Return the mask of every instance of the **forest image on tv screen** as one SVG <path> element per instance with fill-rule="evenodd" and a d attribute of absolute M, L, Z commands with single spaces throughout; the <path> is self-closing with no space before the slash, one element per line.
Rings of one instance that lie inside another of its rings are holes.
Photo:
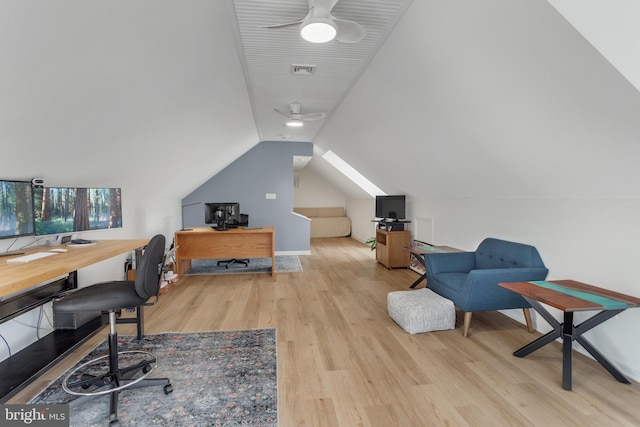
<path fill-rule="evenodd" d="M 47 187 L 34 190 L 34 202 L 36 234 L 41 235 L 57 234 L 70 232 L 116 228 L 122 227 L 121 188 L 73 188 Z"/>
<path fill-rule="evenodd" d="M 20 236 L 33 235 L 34 229 L 31 186 L 30 182 L 0 180 L 0 238 L 18 237 Z"/>

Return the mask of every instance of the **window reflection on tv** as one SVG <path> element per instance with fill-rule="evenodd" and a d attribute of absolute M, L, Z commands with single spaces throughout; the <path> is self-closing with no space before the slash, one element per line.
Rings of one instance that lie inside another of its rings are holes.
<path fill-rule="evenodd" d="M 60 233 L 105 229 L 118 228 L 122 226 L 121 188 L 75 188 L 45 187 L 34 190 L 35 230 L 37 235 L 62 234 Z"/>

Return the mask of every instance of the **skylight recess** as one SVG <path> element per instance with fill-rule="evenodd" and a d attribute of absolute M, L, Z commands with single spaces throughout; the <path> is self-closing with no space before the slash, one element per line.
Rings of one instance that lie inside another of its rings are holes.
<path fill-rule="evenodd" d="M 377 195 L 387 195 L 383 191 L 346 162 L 330 150 L 328 150 L 321 156 L 339 171 L 370 195 L 371 197 L 375 197 Z"/>

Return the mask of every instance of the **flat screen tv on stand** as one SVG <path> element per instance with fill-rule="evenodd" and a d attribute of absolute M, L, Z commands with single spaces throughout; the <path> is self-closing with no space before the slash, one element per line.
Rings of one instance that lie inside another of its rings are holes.
<path fill-rule="evenodd" d="M 375 214 L 376 218 L 384 219 L 401 220 L 405 220 L 405 195 L 386 195 L 384 196 L 376 196 L 376 207 Z"/>
<path fill-rule="evenodd" d="M 405 219 L 406 215 L 406 199 L 405 195 L 385 195 L 383 196 L 376 196 L 375 215 L 376 219 L 374 221 L 378 223 L 379 228 L 384 228 L 390 231 L 397 231 L 404 230 L 404 224 L 410 222 Z"/>
<path fill-rule="evenodd" d="M 231 228 L 237 228 L 240 223 L 240 210 L 239 203 L 235 202 L 226 202 L 222 203 L 205 203 L 205 224 L 214 224 L 216 225 L 211 227 L 221 231 L 227 230 Z"/>

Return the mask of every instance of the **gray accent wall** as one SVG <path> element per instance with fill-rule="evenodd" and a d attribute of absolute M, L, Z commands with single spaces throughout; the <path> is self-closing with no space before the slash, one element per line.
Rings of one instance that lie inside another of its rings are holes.
<path fill-rule="evenodd" d="M 275 229 L 275 251 L 280 252 L 310 252 L 310 224 L 308 220 L 293 214 L 293 156 L 313 156 L 313 144 L 306 142 L 265 141 L 260 143 L 203 184 L 182 200 L 182 208 L 183 228 L 209 225 L 204 223 L 205 203 L 239 202 L 241 213 L 249 215 L 249 227 L 256 227 L 273 225 Z M 266 194 L 275 194 L 276 199 L 267 199 Z"/>

